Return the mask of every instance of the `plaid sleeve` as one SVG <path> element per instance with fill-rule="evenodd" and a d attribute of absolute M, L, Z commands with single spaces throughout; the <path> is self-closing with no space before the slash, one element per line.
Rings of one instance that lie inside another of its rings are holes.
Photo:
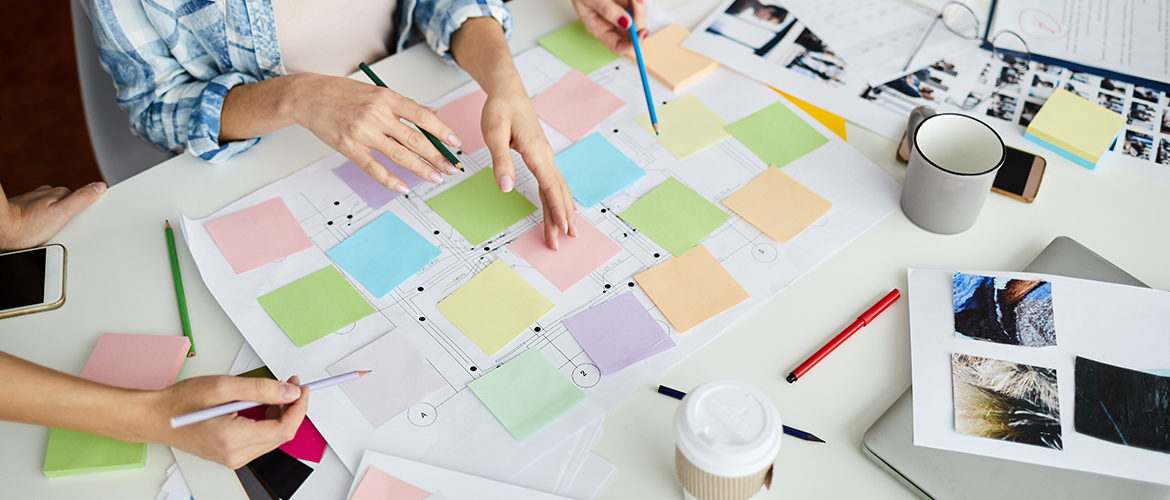
<path fill-rule="evenodd" d="M 504 29 L 506 37 L 510 38 L 512 27 L 512 17 L 502 0 L 418 0 L 414 13 L 414 23 L 420 30 L 429 46 L 447 62 L 454 64 L 454 60 L 450 52 L 450 38 L 466 20 L 479 17 L 491 17 L 496 19 Z"/>

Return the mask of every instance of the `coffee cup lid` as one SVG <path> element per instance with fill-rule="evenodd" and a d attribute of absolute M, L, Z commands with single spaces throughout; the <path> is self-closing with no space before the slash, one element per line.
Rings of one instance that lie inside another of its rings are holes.
<path fill-rule="evenodd" d="M 676 412 L 674 420 L 674 432 L 678 449 L 692 464 L 709 473 L 726 477 L 737 477 L 758 472 L 773 464 L 781 446 L 782 426 L 778 412 L 762 391 L 747 383 L 735 380 L 716 380 L 699 386 L 685 397 Z"/>

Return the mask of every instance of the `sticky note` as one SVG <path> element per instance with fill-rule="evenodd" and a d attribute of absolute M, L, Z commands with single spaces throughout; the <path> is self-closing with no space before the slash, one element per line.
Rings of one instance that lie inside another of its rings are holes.
<path fill-rule="evenodd" d="M 656 136 L 650 121 L 649 113 L 637 116 L 634 120 L 679 160 L 683 160 L 716 144 L 730 136 L 725 129 L 726 122 L 695 97 L 689 94 L 656 108 L 656 113 L 659 122 L 660 134 Z"/>
<path fill-rule="evenodd" d="M 353 162 L 347 162 L 331 171 L 348 186 L 372 209 L 376 210 L 401 195 L 396 191 L 388 189 L 378 182 L 372 179 L 363 169 Z M 395 163 L 377 151 L 371 151 L 374 158 L 390 173 L 396 176 L 406 184 L 410 190 L 425 182 L 421 178 Z"/>
<path fill-rule="evenodd" d="M 319 463 L 325 451 L 327 444 L 324 438 L 310 420 L 306 417 L 302 421 L 293 439 L 279 446 L 282 451 L 297 459 Z M 265 420 L 267 407 L 260 406 L 236 412 L 238 415 L 257 421 Z"/>
<path fill-rule="evenodd" d="M 282 199 L 278 197 L 206 223 L 204 226 L 236 274 L 253 270 L 312 247 L 312 243 Z"/>
<path fill-rule="evenodd" d="M 593 207 L 645 176 L 646 172 L 638 166 L 600 134 L 593 133 L 555 156 L 554 160 L 574 197 L 584 207 Z"/>
<path fill-rule="evenodd" d="M 343 327 L 353 323 L 376 311 L 334 267 L 330 265 L 294 282 L 258 298 L 260 304 L 293 342 L 301 348 Z"/>
<path fill-rule="evenodd" d="M 1095 167 L 1100 158 L 1113 142 L 1126 120 L 1125 116 L 1105 108 L 1064 89 L 1057 88 L 1047 100 L 1029 124 L 1025 134 L 1026 138 L 1056 152 L 1078 164 L 1091 169 Z"/>
<path fill-rule="evenodd" d="M 538 40 L 539 44 L 563 62 L 581 73 L 590 74 L 620 57 L 607 48 L 599 41 L 585 30 L 582 22 L 577 21 L 553 33 Z"/>
<path fill-rule="evenodd" d="M 537 207 L 516 190 L 506 193 L 501 192 L 495 180 L 493 172 L 490 168 L 485 168 L 456 185 L 427 201 L 427 205 L 445 220 L 473 245 L 479 245 L 536 211 Z"/>
<path fill-rule="evenodd" d="M 775 166 L 770 166 L 765 171 L 736 192 L 724 199 L 722 203 L 738 215 L 776 241 L 786 243 L 829 211 L 833 205 L 804 186 Z"/>
<path fill-rule="evenodd" d="M 291 499 L 313 471 L 313 468 L 292 457 L 278 448 L 255 459 L 246 465 L 265 486 L 267 490 L 275 494 L 278 499 Z"/>
<path fill-rule="evenodd" d="M 808 114 L 843 140 L 847 140 L 846 120 L 838 115 L 832 113 L 797 98 L 785 92 L 773 88 L 773 90 L 785 97 L 793 104 Z"/>
<path fill-rule="evenodd" d="M 425 500 L 431 497 L 431 493 L 386 473 L 376 467 L 370 466 L 349 500 Z"/>
<path fill-rule="evenodd" d="M 488 95 L 482 90 L 477 90 L 438 109 L 436 113 L 439 119 L 452 128 L 462 142 L 460 148 L 466 155 L 474 154 L 484 149 L 486 145 L 482 133 L 481 117 L 483 108 Z"/>
<path fill-rule="evenodd" d="M 732 124 L 726 126 L 726 130 L 767 164 L 782 167 L 826 144 L 830 141 L 790 109 L 782 102 L 776 102 Z"/>
<path fill-rule="evenodd" d="M 574 70 L 531 100 L 538 116 L 559 132 L 574 142 L 579 141 L 605 119 L 625 106 L 625 102 L 580 72 Z"/>
<path fill-rule="evenodd" d="M 329 373 L 335 376 L 353 371 L 372 370 L 369 374 L 358 379 L 341 385 L 342 389 L 374 429 L 379 427 L 445 386 L 445 381 L 403 331 L 396 330 L 386 334 L 327 368 Z"/>
<path fill-rule="evenodd" d="M 668 320 L 681 333 L 750 298 L 750 296 L 707 249 L 701 245 L 680 256 L 673 258 L 635 276 L 638 283 Z"/>
<path fill-rule="evenodd" d="M 507 246 L 532 266 L 561 291 L 566 291 L 622 251 L 621 247 L 582 217 L 578 217 L 576 222 L 577 238 L 560 237 L 559 242 L 559 249 L 555 251 L 549 249 L 544 240 L 545 222 L 539 225 Z"/>
<path fill-rule="evenodd" d="M 553 308 L 553 304 L 530 285 L 502 260 L 496 260 L 454 292 L 437 304 L 436 309 L 440 312 L 486 353 L 490 356 L 495 354 L 528 327 Z"/>
<path fill-rule="evenodd" d="M 536 349 L 529 349 L 509 362 L 469 384 L 470 389 L 515 438 L 522 441 L 546 426 L 585 398 L 585 394 L 573 384 L 562 374 Z"/>
<path fill-rule="evenodd" d="M 675 344 L 635 297 L 632 293 L 626 293 L 597 306 L 562 320 L 562 324 L 566 327 L 604 375 L 611 374 L 639 361 L 672 348 Z"/>
<path fill-rule="evenodd" d="M 643 60 L 648 74 L 676 93 L 682 89 L 720 66 L 718 62 L 680 47 L 680 43 L 689 36 L 690 32 L 677 24 L 672 24 L 649 36 L 640 42 Z M 625 57 L 636 63 L 636 56 L 632 51 Z"/>
<path fill-rule="evenodd" d="M 99 341 L 81 374 L 83 379 L 130 389 L 157 390 L 167 388 L 175 381 L 190 345 L 189 340 L 182 336 L 121 334 L 106 333 Z M 72 430 L 53 428 L 50 432 L 43 471 L 46 477 L 53 478 L 81 474 L 140 468 L 145 466 L 147 447 L 146 443 L 128 443 L 102 436 Z"/>
<path fill-rule="evenodd" d="M 328 251 L 327 255 L 375 296 L 383 297 L 413 276 L 440 255 L 441 251 L 434 245 L 391 212 L 386 212 Z"/>
<path fill-rule="evenodd" d="M 729 219 L 731 216 L 673 177 L 669 177 L 661 184 L 620 214 L 621 218 L 674 255 L 681 255 L 699 243 L 713 231 Z"/>

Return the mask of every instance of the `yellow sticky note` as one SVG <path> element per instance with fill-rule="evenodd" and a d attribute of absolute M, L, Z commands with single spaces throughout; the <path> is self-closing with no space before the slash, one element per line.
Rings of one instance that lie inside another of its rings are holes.
<path fill-rule="evenodd" d="M 678 92 L 683 88 L 720 66 L 718 62 L 680 47 L 680 43 L 691 33 L 675 23 L 644 39 L 640 44 L 644 63 L 649 74 L 674 92 Z M 636 63 L 636 55 L 631 51 L 626 57 Z"/>
<path fill-rule="evenodd" d="M 1114 140 L 1126 121 L 1124 116 L 1098 105 L 1064 89 L 1056 89 L 1030 123 L 1024 137 L 1038 143 L 1085 167 L 1092 169 Z"/>
<path fill-rule="evenodd" d="M 529 284 L 502 260 L 496 260 L 437 305 L 438 310 L 488 355 L 493 355 L 554 307 L 553 304 Z"/>
<path fill-rule="evenodd" d="M 680 332 L 684 332 L 751 297 L 703 245 L 698 245 L 681 256 L 675 257 L 635 276 L 636 281 L 670 322 Z"/>
<path fill-rule="evenodd" d="M 814 119 L 823 125 L 843 140 L 847 140 L 846 125 L 846 119 L 797 98 L 785 92 L 773 88 L 773 90 L 780 94 L 790 101 L 796 106 L 808 114 Z"/>
<path fill-rule="evenodd" d="M 695 97 L 688 94 L 656 109 L 660 131 L 656 138 L 669 152 L 679 160 L 683 160 L 731 136 L 724 128 L 728 124 L 720 117 Z M 651 125 L 649 113 L 634 117 L 635 122 L 653 136 L 655 133 Z"/>
<path fill-rule="evenodd" d="M 742 188 L 723 200 L 722 203 L 738 215 L 770 237 L 782 243 L 786 243 L 825 214 L 831 208 L 832 204 L 804 186 L 775 166 L 771 166 Z"/>

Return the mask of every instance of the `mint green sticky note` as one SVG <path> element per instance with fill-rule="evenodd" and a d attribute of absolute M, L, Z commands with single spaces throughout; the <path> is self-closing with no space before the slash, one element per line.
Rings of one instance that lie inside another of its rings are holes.
<path fill-rule="evenodd" d="M 742 143 L 767 164 L 781 168 L 829 142 L 829 140 L 781 102 L 777 102 L 738 121 L 726 126 L 725 130 Z"/>
<path fill-rule="evenodd" d="M 146 443 L 129 443 L 98 435 L 66 429 L 51 428 L 50 431 L 43 472 L 46 477 L 51 478 L 93 473 L 141 468 L 145 466 L 147 447 Z"/>
<path fill-rule="evenodd" d="M 616 60 L 619 56 L 612 52 L 593 36 L 587 32 L 581 21 L 577 21 L 557 31 L 538 40 L 538 43 L 569 66 L 587 75 Z"/>
<path fill-rule="evenodd" d="M 337 269 L 330 265 L 259 298 L 259 302 L 290 339 L 299 347 L 307 345 L 343 327 L 353 323 L 376 311 L 341 274 Z"/>
<path fill-rule="evenodd" d="M 676 256 L 682 255 L 699 243 L 713 231 L 729 219 L 730 215 L 673 177 L 669 177 L 657 187 L 620 214 L 620 218 Z"/>
<path fill-rule="evenodd" d="M 516 190 L 506 193 L 501 192 L 495 180 L 493 172 L 490 168 L 485 168 L 449 189 L 425 202 L 473 245 L 479 245 L 536 211 L 537 207 Z"/>
<path fill-rule="evenodd" d="M 536 349 L 530 349 L 509 362 L 468 385 L 471 390 L 515 438 L 522 441 L 546 426 L 585 398 L 585 394 L 562 374 Z"/>

